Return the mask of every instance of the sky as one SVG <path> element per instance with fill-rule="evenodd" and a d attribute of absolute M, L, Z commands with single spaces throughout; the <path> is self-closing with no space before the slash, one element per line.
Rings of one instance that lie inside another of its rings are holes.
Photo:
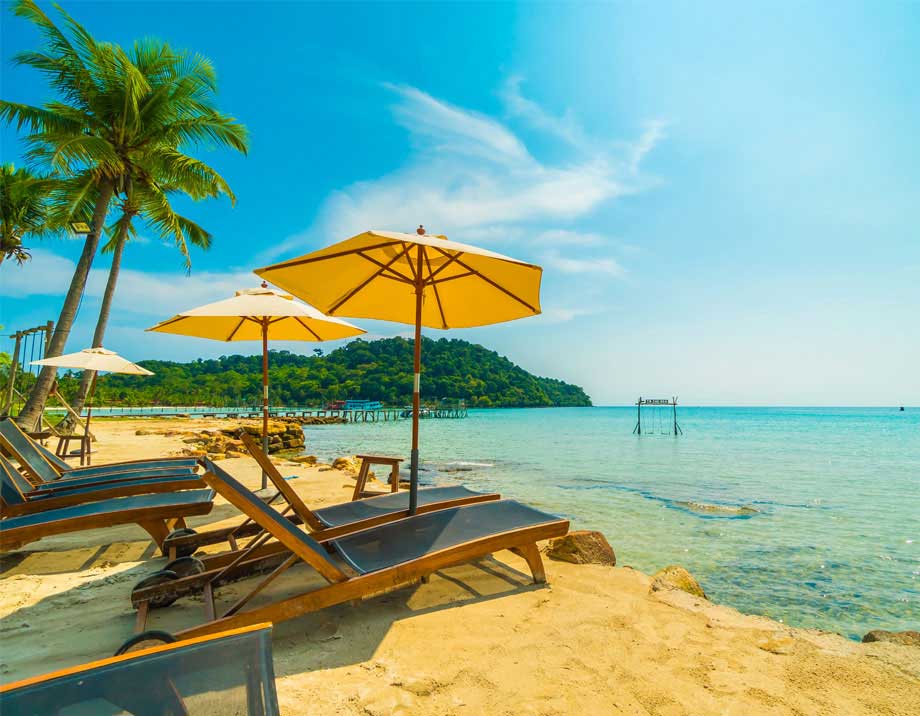
<path fill-rule="evenodd" d="M 128 246 L 105 346 L 132 358 L 184 359 L 259 351 L 258 344 L 217 342 L 147 333 L 142 330 L 173 314 L 257 284 L 252 268 L 303 254 L 371 228 L 411 232 L 418 226 L 543 266 L 542 316 L 494 326 L 425 334 L 468 339 L 498 351 L 531 372 L 581 384 L 597 404 L 629 404 L 639 397 L 673 396 L 690 405 L 920 405 L 920 87 L 915 78 L 920 39 L 920 4 L 904 2 L 688 3 L 531 3 L 81 2 L 61 2 L 96 38 L 125 44 L 151 35 L 211 57 L 220 79 L 219 107 L 245 123 L 252 135 L 250 155 L 197 151 L 226 177 L 239 199 L 178 205 L 215 235 L 211 251 L 194 251 L 188 276 L 178 252 L 141 226 L 138 240 Z M 23 269 L 8 261 L 0 268 L 0 324 L 14 330 L 56 319 L 81 244 L 77 240 L 32 241 L 34 260 Z M 38 46 L 38 34 L 3 2 L 0 14 L 0 97 L 36 104 L 53 98 L 40 76 L 9 61 L 17 51 Z M 98 257 L 67 349 L 90 346 L 109 258 Z M 0 128 L 1 161 L 21 163 L 23 146 L 14 129 Z M 409 326 L 358 320 L 373 337 L 411 334 Z M 276 346 L 309 354 L 314 343 Z"/>

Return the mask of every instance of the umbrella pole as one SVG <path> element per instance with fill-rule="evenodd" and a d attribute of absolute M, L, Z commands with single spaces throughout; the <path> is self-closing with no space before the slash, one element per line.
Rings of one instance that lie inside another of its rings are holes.
<path fill-rule="evenodd" d="M 262 402 L 263 406 L 262 437 L 262 448 L 264 453 L 268 456 L 268 441 L 269 399 L 268 364 L 268 318 L 262 318 L 262 347 L 263 351 L 262 370 L 262 377 L 263 395 Z M 267 475 L 263 469 L 262 474 L 262 490 L 266 489 L 267 485 Z"/>
<path fill-rule="evenodd" d="M 409 512 L 410 516 L 416 514 L 417 506 L 419 455 L 420 376 L 421 358 L 421 319 L 424 285 L 421 278 L 422 274 L 422 254 L 420 250 L 418 262 L 416 290 L 416 307 L 414 345 L 414 372 L 412 426 L 412 447 L 410 455 L 410 481 Z"/>
<path fill-rule="evenodd" d="M 92 406 L 98 372 L 94 371 L 91 383 L 88 391 L 87 408 L 87 412 L 85 424 L 85 439 L 80 447 L 85 451 L 86 464 L 91 465 L 91 442 L 90 425 L 92 410 Z M 81 462 L 82 465 L 82 457 Z"/>

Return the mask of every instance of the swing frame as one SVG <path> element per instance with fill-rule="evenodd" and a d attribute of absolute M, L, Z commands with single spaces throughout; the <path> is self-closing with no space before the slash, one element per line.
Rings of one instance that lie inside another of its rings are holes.
<path fill-rule="evenodd" d="M 683 434 L 677 418 L 677 397 L 675 396 L 669 399 L 652 399 L 644 398 L 640 396 L 636 402 L 637 412 L 637 422 L 633 430 L 633 434 L 639 435 L 643 435 L 642 416 L 642 406 L 651 406 L 656 407 L 656 413 L 659 417 L 659 427 L 662 423 L 660 416 L 660 409 L 665 406 L 671 407 L 672 411 L 672 422 L 671 429 L 666 432 L 661 430 L 645 430 L 646 434 L 672 434 L 676 436 Z"/>

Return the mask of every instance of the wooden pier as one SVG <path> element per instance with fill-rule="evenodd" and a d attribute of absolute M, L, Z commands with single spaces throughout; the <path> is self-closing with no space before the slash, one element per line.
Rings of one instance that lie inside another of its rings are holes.
<path fill-rule="evenodd" d="M 262 414 L 261 407 L 240 406 L 223 408 L 195 406 L 100 406 L 93 409 L 94 417 L 99 418 L 113 417 L 129 419 L 146 418 L 190 417 L 211 418 L 253 419 L 261 418 Z M 270 416 L 274 418 L 331 418 L 350 423 L 385 422 L 402 420 L 411 418 L 411 408 L 345 409 L 305 408 L 280 406 L 269 409 Z M 421 419 L 460 419 L 469 416 L 465 405 L 423 407 L 420 414 Z M 47 412 L 55 412 L 55 408 L 49 408 Z"/>

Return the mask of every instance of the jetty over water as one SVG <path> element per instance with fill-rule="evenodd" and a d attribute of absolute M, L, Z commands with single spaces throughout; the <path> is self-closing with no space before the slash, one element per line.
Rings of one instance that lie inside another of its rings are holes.
<path fill-rule="evenodd" d="M 99 406 L 92 409 L 95 418 L 115 417 L 127 419 L 183 417 L 196 418 L 262 418 L 262 406 L 215 407 L 209 406 Z M 360 409 L 344 408 L 340 409 L 278 406 L 269 409 L 269 416 L 275 418 L 328 419 L 332 422 L 384 422 L 411 419 L 411 407 L 403 408 L 383 407 L 371 409 Z M 468 417 L 468 409 L 462 401 L 451 405 L 442 404 L 421 408 L 420 419 L 460 419 Z M 55 408 L 48 408 L 47 412 L 52 413 L 56 412 Z"/>

